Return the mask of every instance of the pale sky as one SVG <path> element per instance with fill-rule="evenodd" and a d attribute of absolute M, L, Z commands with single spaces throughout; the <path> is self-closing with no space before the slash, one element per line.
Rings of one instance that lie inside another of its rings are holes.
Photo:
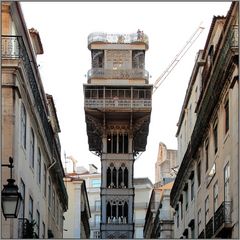
<path fill-rule="evenodd" d="M 165 143 L 169 149 L 177 149 L 177 140 L 175 136 L 177 129 L 177 123 L 197 52 L 204 47 L 211 22 L 214 15 L 226 15 L 231 3 L 227 2 L 105 2 L 22 2 L 22 9 L 28 28 L 34 28 L 38 30 L 43 44 L 44 54 L 38 56 L 38 63 L 45 92 L 53 95 L 61 129 L 60 137 L 62 149 L 62 158 L 64 167 L 64 151 L 67 156 L 71 155 L 78 160 L 78 164 L 87 168 L 91 162 L 101 169 L 100 159 L 90 152 L 89 153 L 84 110 L 83 84 L 87 82 L 86 74 L 91 67 L 91 54 L 87 47 L 87 38 L 90 33 L 95 32 L 118 33 L 128 34 L 137 32 L 138 28 L 149 36 L 149 49 L 146 53 L 145 68 L 151 76 L 148 83 L 153 84 L 164 71 L 186 43 L 201 23 L 205 29 L 187 53 L 153 95 L 153 106 L 146 151 L 135 161 L 134 177 L 149 177 L 154 183 L 154 168 L 157 157 L 159 141 Z"/>

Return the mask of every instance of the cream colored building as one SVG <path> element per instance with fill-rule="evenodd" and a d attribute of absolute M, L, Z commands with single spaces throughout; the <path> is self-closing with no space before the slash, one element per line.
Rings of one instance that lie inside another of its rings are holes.
<path fill-rule="evenodd" d="M 173 185 L 173 182 L 171 182 L 166 184 L 159 187 L 155 187 L 152 191 L 150 199 L 148 205 L 148 207 L 145 218 L 144 231 L 144 238 L 149 239 L 156 239 L 161 238 L 165 239 L 169 238 L 173 238 L 173 216 L 174 210 L 170 205 L 170 192 Z"/>
<path fill-rule="evenodd" d="M 1 86 L 2 98 L 2 110 L 1 114 L 2 118 L 2 163 L 7 164 L 10 156 L 14 159 L 13 178 L 15 179 L 23 198 L 21 207 L 18 218 L 5 220 L 2 214 L 1 238 L 15 238 L 32 237 L 26 235 L 26 229 L 31 221 L 36 220 L 36 226 L 34 230 L 37 237 L 42 238 L 62 238 L 63 234 L 63 213 L 67 210 L 68 204 L 68 196 L 63 181 L 64 173 L 60 158 L 61 148 L 58 135 L 60 130 L 55 107 L 53 97 L 45 94 L 40 74 L 37 65 L 37 54 L 43 54 L 43 49 L 39 33 L 34 29 L 27 30 L 20 2 L 1 2 L 2 32 L 1 42 L 2 72 L 2 82 Z M 6 179 L 9 178 L 9 169 L 2 167 L 2 184 L 6 184 Z"/>
<path fill-rule="evenodd" d="M 239 105 L 239 60 L 238 35 L 239 3 L 233 1 L 226 17 L 214 16 L 212 22 L 205 46 L 203 50 L 199 51 L 194 68 L 192 73 L 179 119 L 177 135 L 179 148 L 178 157 L 178 163 L 181 164 L 173 187 L 171 193 L 171 205 L 175 208 L 174 227 L 174 238 L 239 238 L 239 186 L 240 182 L 239 177 L 240 168 L 239 159 Z"/>
<path fill-rule="evenodd" d="M 143 231 L 148 204 L 151 194 L 153 187 L 153 185 L 149 178 L 134 178 L 135 197 L 134 202 L 134 223 L 135 225 L 134 238 L 137 239 L 143 238 Z"/>
<path fill-rule="evenodd" d="M 174 180 L 178 166 L 177 165 L 177 150 L 169 149 L 167 149 L 167 147 L 164 143 L 160 142 L 159 145 L 157 160 L 155 164 L 155 184 L 157 184 L 158 183 L 163 185 Z"/>
<path fill-rule="evenodd" d="M 64 179 L 65 186 L 69 197 L 69 206 L 68 210 L 64 215 L 65 219 L 64 223 L 64 227 L 63 238 L 89 239 L 90 235 L 90 230 L 89 219 L 91 216 L 88 198 L 85 180 L 81 178 L 81 175 L 75 172 L 67 173 Z"/>

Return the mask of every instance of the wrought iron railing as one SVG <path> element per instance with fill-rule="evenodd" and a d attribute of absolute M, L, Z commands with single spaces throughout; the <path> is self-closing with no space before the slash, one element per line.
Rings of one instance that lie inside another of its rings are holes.
<path fill-rule="evenodd" d="M 198 239 L 204 239 L 205 238 L 204 235 L 204 230 L 201 230 L 203 231 L 199 234 Z"/>
<path fill-rule="evenodd" d="M 39 238 L 39 236 L 35 233 L 34 228 L 34 224 L 29 221 L 28 219 L 24 218 L 18 218 L 18 238 L 20 239 L 35 238 Z"/>
<path fill-rule="evenodd" d="M 23 63 L 27 76 L 28 82 L 31 88 L 35 102 L 37 108 L 39 113 L 44 131 L 51 151 L 52 151 L 52 147 L 54 135 L 46 114 L 46 112 L 39 88 L 37 82 L 32 66 L 32 62 L 29 57 L 25 45 L 21 36 L 2 36 L 2 59 L 21 59 Z"/>
<path fill-rule="evenodd" d="M 211 238 L 213 235 L 213 216 L 208 222 L 205 229 L 206 233 L 206 238 Z"/>
<path fill-rule="evenodd" d="M 44 101 L 41 96 L 41 91 L 38 86 L 37 79 L 34 72 L 32 64 L 33 64 L 29 57 L 26 47 L 23 40 L 21 36 L 1 36 L 2 44 L 1 48 L 2 52 L 2 59 L 17 59 L 21 60 L 24 67 L 25 72 L 27 76 L 27 80 L 32 91 L 32 93 L 35 103 L 35 107 L 37 108 L 41 121 L 42 126 L 49 146 L 50 151 L 52 155 L 58 162 L 61 166 L 60 148 L 60 144 L 55 137 L 53 130 L 47 116 L 47 110 L 44 106 Z M 60 193 L 64 194 L 63 199 L 67 202 L 67 193 L 62 179 L 58 179 L 60 188 L 61 189 Z"/>
<path fill-rule="evenodd" d="M 135 68 L 137 69 L 116 69 L 118 70 L 99 68 L 93 68 L 88 71 L 88 80 L 93 78 L 110 79 L 108 78 L 115 79 L 143 79 L 148 80 L 149 78 L 149 74 L 147 70 L 141 69 Z"/>
<path fill-rule="evenodd" d="M 217 210 L 214 214 L 214 233 L 219 230 L 219 229 L 224 223 L 226 224 L 231 223 L 231 202 L 229 201 L 224 201 Z"/>
<path fill-rule="evenodd" d="M 148 40 L 148 36 L 142 32 L 135 33 L 129 34 L 109 34 L 101 32 L 93 32 L 95 33 L 91 33 L 88 37 L 88 45 L 89 45 L 94 42 L 114 43 L 128 43 L 128 44 L 137 42 L 141 42 L 147 45 L 147 47 L 149 42 Z"/>
<path fill-rule="evenodd" d="M 198 111 L 198 117 L 196 121 L 194 129 L 192 133 L 190 144 L 189 144 L 183 159 L 172 189 L 170 194 L 171 204 L 177 201 L 177 191 L 181 185 L 181 182 L 185 173 L 192 162 L 192 157 L 196 152 L 203 138 L 205 132 L 204 130 L 208 125 L 210 119 L 212 115 L 211 113 L 216 106 L 223 87 L 226 82 L 224 71 L 228 66 L 230 57 L 235 50 L 235 54 L 238 55 L 238 26 L 231 26 L 228 31 L 226 38 L 223 44 L 223 48 L 218 50 L 220 52 L 218 59 L 214 59 L 217 63 L 212 70 L 212 75 L 209 76 L 209 85 L 206 90 L 201 92 L 199 99 L 197 104 L 196 111 Z"/>
<path fill-rule="evenodd" d="M 121 109 L 128 108 L 146 108 L 148 109 L 152 107 L 152 101 L 150 100 L 130 100 L 120 99 L 116 100 L 108 99 L 85 99 L 84 106 L 87 108 L 117 108 Z"/>

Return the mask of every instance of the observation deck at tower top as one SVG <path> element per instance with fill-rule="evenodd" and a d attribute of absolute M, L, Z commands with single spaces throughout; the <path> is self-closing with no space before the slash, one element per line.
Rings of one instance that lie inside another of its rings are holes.
<path fill-rule="evenodd" d="M 88 48 L 91 49 L 91 44 L 96 43 L 123 44 L 144 44 L 146 49 L 147 50 L 149 46 L 149 42 L 148 37 L 147 35 L 142 32 L 144 31 L 137 31 L 139 32 L 128 34 L 119 34 L 121 33 L 110 34 L 102 32 L 97 32 L 91 33 L 88 37 Z"/>

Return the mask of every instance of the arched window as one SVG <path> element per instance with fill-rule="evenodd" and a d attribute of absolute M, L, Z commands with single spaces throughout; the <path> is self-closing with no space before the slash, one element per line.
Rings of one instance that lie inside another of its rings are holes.
<path fill-rule="evenodd" d="M 113 178 L 112 176 L 113 187 L 116 188 L 117 186 L 117 171 L 115 167 L 114 166 L 112 173 Z"/>
<path fill-rule="evenodd" d="M 123 181 L 123 171 L 121 167 L 120 167 L 118 171 L 118 188 L 122 188 L 124 184 Z"/>
<path fill-rule="evenodd" d="M 111 183 L 111 171 L 110 167 L 108 167 L 107 172 L 107 187 L 110 187 Z"/>
<path fill-rule="evenodd" d="M 126 223 L 128 223 L 128 205 L 126 201 L 124 204 L 124 218 L 126 219 Z"/>
<path fill-rule="evenodd" d="M 128 134 L 126 133 L 124 133 L 124 153 L 128 153 Z"/>
<path fill-rule="evenodd" d="M 111 206 L 109 201 L 107 204 L 107 219 L 110 218 L 111 218 Z"/>
<path fill-rule="evenodd" d="M 128 170 L 126 167 L 124 170 L 124 185 L 127 189 L 128 187 Z"/>

